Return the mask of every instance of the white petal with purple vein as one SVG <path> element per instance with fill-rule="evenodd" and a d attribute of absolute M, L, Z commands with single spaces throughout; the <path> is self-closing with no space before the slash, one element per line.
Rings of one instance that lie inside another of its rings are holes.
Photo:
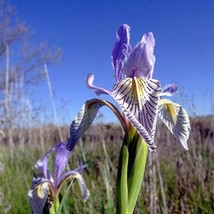
<path fill-rule="evenodd" d="M 138 78 L 134 77 L 135 78 L 127 78 L 119 82 L 114 86 L 112 94 L 114 98 L 118 103 L 118 104 L 127 118 L 130 122 L 136 129 L 139 133 L 151 147 L 153 144 L 156 125 L 158 109 L 158 103 L 160 91 L 161 91 L 159 81 L 142 77 Z"/>
<path fill-rule="evenodd" d="M 191 128 L 190 127 L 190 123 L 188 115 L 186 111 L 183 107 L 178 104 L 166 99 L 161 99 L 159 103 L 159 116 L 164 123 L 176 139 L 184 148 L 188 150 L 188 146 L 187 143 L 189 136 Z"/>

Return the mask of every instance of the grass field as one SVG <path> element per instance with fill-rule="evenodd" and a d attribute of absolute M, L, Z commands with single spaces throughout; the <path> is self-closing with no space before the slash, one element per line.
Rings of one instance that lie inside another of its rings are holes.
<path fill-rule="evenodd" d="M 207 117 L 205 118 L 196 118 L 192 119 L 192 129 L 189 143 L 189 151 L 184 151 L 181 147 L 176 144 L 174 140 L 164 126 L 159 125 L 156 136 L 157 152 L 149 154 L 144 180 L 135 213 L 214 213 L 214 117 Z M 86 163 L 87 167 L 83 174 L 90 192 L 90 196 L 87 202 L 82 202 L 79 192 L 79 188 L 75 181 L 70 190 L 68 192 L 66 186 L 62 190 L 62 195 L 66 194 L 61 213 L 115 213 L 115 204 L 114 199 L 115 187 L 115 183 L 120 146 L 123 140 L 119 137 L 113 137 L 122 135 L 118 127 L 111 125 L 97 125 L 86 132 L 82 141 L 77 144 L 72 154 L 70 161 L 70 168 L 74 169 L 81 163 Z M 58 141 L 58 137 L 52 127 L 48 132 L 44 130 L 39 138 L 38 130 L 32 131 L 31 139 L 28 137 L 24 145 L 16 144 L 12 149 L 2 144 L 0 148 L 0 213 L 23 214 L 30 213 L 30 210 L 27 198 L 27 193 L 31 185 L 33 173 L 33 167 L 37 159 L 41 157 Z M 67 130 L 63 135 L 66 140 Z M 100 133 L 99 136 L 93 134 Z"/>

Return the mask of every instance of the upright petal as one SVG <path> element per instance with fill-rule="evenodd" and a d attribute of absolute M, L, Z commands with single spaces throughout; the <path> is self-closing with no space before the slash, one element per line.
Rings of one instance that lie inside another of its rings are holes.
<path fill-rule="evenodd" d="M 156 80 L 148 79 L 143 77 L 139 78 L 133 77 L 135 78 L 127 78 L 121 81 L 114 86 L 112 94 L 114 98 L 118 103 L 118 104 L 127 118 L 136 129 L 138 132 L 148 144 L 152 149 L 153 145 L 153 141 L 156 125 L 157 116 L 158 110 L 158 104 L 160 89 L 160 83 Z"/>
<path fill-rule="evenodd" d="M 48 162 L 50 154 L 52 153 L 55 148 L 52 148 L 49 152 L 48 151 L 42 159 L 38 159 L 35 165 L 35 168 L 40 170 L 42 173 L 44 178 L 48 179 L 52 182 L 53 182 L 53 178 L 50 173 L 48 166 Z"/>
<path fill-rule="evenodd" d="M 161 99 L 159 103 L 159 116 L 164 123 L 176 139 L 178 143 L 180 143 L 187 151 L 188 149 L 187 140 L 188 140 L 190 132 L 190 123 L 188 115 L 185 109 L 181 108 L 183 107 L 179 105 L 178 104 L 166 99 Z"/>
<path fill-rule="evenodd" d="M 67 150 L 66 145 L 67 147 L 67 142 L 61 142 L 55 146 L 55 153 L 54 170 L 54 177 L 55 191 L 58 187 L 58 185 L 60 181 L 60 176 L 61 178 L 62 173 L 66 166 L 70 157 L 70 151 Z"/>
<path fill-rule="evenodd" d="M 94 74 L 90 73 L 87 77 L 86 79 L 86 83 L 89 88 L 93 90 L 96 94 L 97 95 L 103 94 L 107 94 L 111 95 L 111 91 L 108 90 L 101 87 L 98 87 L 93 84 L 94 78 Z"/>
<path fill-rule="evenodd" d="M 113 47 L 112 56 L 112 61 L 113 69 L 115 70 L 115 74 L 116 82 L 121 81 L 119 80 L 123 79 L 124 75 L 121 70 L 121 67 L 123 63 L 124 58 L 126 58 L 131 48 L 130 45 L 130 27 L 126 24 L 124 24 L 120 26 L 116 34 L 116 41 Z"/>
<path fill-rule="evenodd" d="M 135 47 L 130 53 L 128 57 L 124 60 L 124 63 L 122 67 L 122 70 L 125 75 L 132 78 L 135 77 L 142 77 L 152 78 L 153 70 L 154 70 L 155 58 L 154 53 L 153 55 L 154 49 L 155 41 L 152 33 L 146 33 L 142 38 L 141 42 L 138 43 Z"/>

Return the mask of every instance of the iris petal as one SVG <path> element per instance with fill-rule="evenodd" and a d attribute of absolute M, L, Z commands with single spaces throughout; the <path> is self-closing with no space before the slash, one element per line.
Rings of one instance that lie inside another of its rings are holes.
<path fill-rule="evenodd" d="M 142 77 L 152 78 L 153 70 L 154 70 L 155 58 L 154 53 L 153 55 L 154 49 L 155 41 L 152 33 L 146 33 L 142 38 L 141 42 L 137 43 L 137 44 L 133 50 L 131 51 L 129 55 L 124 61 L 122 68 L 123 73 L 132 78 L 135 77 Z"/>
<path fill-rule="evenodd" d="M 68 141 L 68 143 L 67 148 L 70 152 L 74 146 L 78 141 L 82 135 L 90 126 L 95 118 L 97 114 L 99 109 L 103 106 L 103 104 L 98 102 L 90 103 L 88 100 L 83 106 L 81 110 L 77 115 L 70 127 L 70 137 Z"/>
<path fill-rule="evenodd" d="M 76 169 L 77 170 L 72 170 L 68 172 L 66 172 L 63 176 L 61 180 L 64 182 L 65 181 L 69 179 L 75 178 L 76 179 L 77 179 L 81 192 L 82 199 L 85 201 L 87 200 L 90 194 L 85 182 L 84 178 L 82 177 L 80 173 L 82 172 L 83 168 L 85 168 L 85 165 L 81 165 L 81 166 Z M 60 185 L 62 185 L 61 183 Z"/>
<path fill-rule="evenodd" d="M 187 151 L 188 149 L 187 140 L 188 140 L 190 132 L 190 123 L 188 115 L 185 109 L 181 108 L 183 107 L 179 105 L 178 104 L 166 99 L 161 99 L 159 103 L 159 116 L 164 123 L 173 135 L 179 144 L 180 143 Z"/>
<path fill-rule="evenodd" d="M 162 91 L 161 96 L 172 96 L 176 93 L 178 89 L 176 85 L 177 84 L 169 84 L 165 86 L 162 88 Z"/>
<path fill-rule="evenodd" d="M 28 193 L 28 197 L 31 209 L 33 214 L 39 214 L 43 213 L 43 210 L 45 205 L 48 198 L 49 192 L 49 184 L 46 182 L 38 184 L 33 184 L 33 185 L 29 191 Z"/>
<path fill-rule="evenodd" d="M 67 142 L 61 142 L 55 146 L 55 152 L 54 169 L 54 179 L 55 189 L 57 189 L 57 187 L 60 181 L 60 177 L 67 164 L 70 157 L 70 151 L 67 150 L 66 145 L 67 147 Z"/>
<path fill-rule="evenodd" d="M 53 181 L 53 178 L 49 170 L 48 166 L 48 162 L 50 154 L 52 153 L 55 148 L 53 147 L 50 151 L 45 154 L 45 155 L 42 159 L 38 159 L 35 165 L 35 168 L 40 170 L 42 172 L 43 176 L 46 179 L 50 179 L 48 180 Z"/>
<path fill-rule="evenodd" d="M 149 79 L 143 77 L 139 78 L 133 77 L 135 78 L 127 78 L 121 81 L 114 86 L 113 90 L 112 95 L 117 102 L 120 107 L 127 118 L 140 134 L 148 144 L 151 148 L 153 145 L 153 141 L 156 125 L 158 109 L 158 104 L 160 89 L 160 85 L 157 80 Z"/>
<path fill-rule="evenodd" d="M 112 56 L 112 61 L 113 69 L 115 70 L 115 74 L 116 82 L 121 81 L 119 80 L 123 79 L 124 75 L 121 70 L 121 66 L 122 66 L 124 58 L 126 58 L 131 48 L 130 43 L 129 45 L 130 39 L 130 28 L 128 25 L 124 24 L 120 26 L 116 34 L 116 41 L 113 47 Z"/>
<path fill-rule="evenodd" d="M 104 88 L 95 86 L 93 83 L 94 81 L 94 74 L 90 73 L 87 77 L 86 79 L 86 83 L 89 88 L 93 90 L 96 94 L 97 95 L 103 94 L 107 94 L 111 95 L 111 91 L 108 90 Z"/>
<path fill-rule="evenodd" d="M 119 110 L 111 103 L 107 101 L 98 99 L 93 99 L 86 101 L 81 110 L 77 115 L 70 127 L 70 137 L 68 140 L 67 148 L 70 152 L 82 135 L 90 126 L 95 118 L 97 114 L 99 109 L 103 106 L 106 106 L 112 110 L 115 115 L 119 120 L 125 132 L 128 130 L 128 126 L 127 121 L 123 116 Z"/>

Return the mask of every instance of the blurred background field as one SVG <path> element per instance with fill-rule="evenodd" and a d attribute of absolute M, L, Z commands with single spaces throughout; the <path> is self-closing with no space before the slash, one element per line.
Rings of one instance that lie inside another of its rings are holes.
<path fill-rule="evenodd" d="M 149 153 L 145 175 L 140 196 L 134 213 L 214 213 L 214 116 L 207 117 L 197 117 L 191 119 L 192 129 L 189 144 L 189 151 L 185 151 L 179 146 L 175 142 L 166 128 L 161 123 L 158 127 L 156 137 L 157 151 L 154 153 Z M 70 161 L 70 167 L 75 168 L 81 163 L 86 163 L 87 167 L 83 174 L 91 194 L 87 202 L 82 202 L 79 192 L 78 186 L 76 182 L 66 194 L 65 201 L 62 213 L 115 213 L 114 202 L 115 182 L 119 152 L 122 141 L 122 132 L 120 126 L 113 124 L 109 124 L 97 123 L 88 130 L 84 135 L 82 139 L 76 146 L 72 154 Z M 27 193 L 30 187 L 33 174 L 33 167 L 37 159 L 43 156 L 60 139 L 57 127 L 51 126 L 46 126 L 38 129 L 26 130 L 22 137 L 24 144 L 21 146 L 18 134 L 20 131 L 19 129 L 13 137 L 15 145 L 11 147 L 6 144 L 4 137 L 1 141 L 0 154 L 0 207 L 1 213 L 29 213 L 30 211 L 27 199 Z M 63 139 L 67 139 L 69 127 L 61 127 Z M 66 192 L 66 187 L 61 192 Z"/>

